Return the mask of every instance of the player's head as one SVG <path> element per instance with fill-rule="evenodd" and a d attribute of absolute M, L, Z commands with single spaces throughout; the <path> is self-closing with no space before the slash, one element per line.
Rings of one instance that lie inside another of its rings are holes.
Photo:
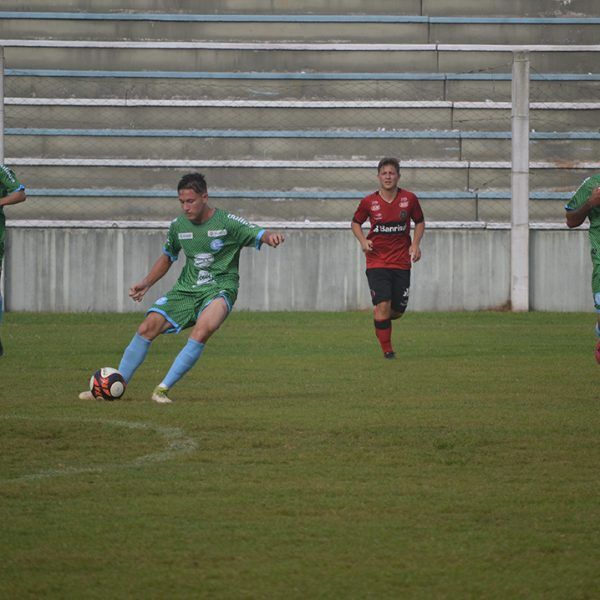
<path fill-rule="evenodd" d="M 188 189 L 195 191 L 198 195 L 203 195 L 207 194 L 207 186 L 206 181 L 204 177 L 201 173 L 188 173 L 181 178 L 178 184 L 177 191 L 180 192 L 181 190 Z"/>
<path fill-rule="evenodd" d="M 380 190 L 383 190 L 389 193 L 395 193 L 400 176 L 399 161 L 395 158 L 383 158 L 378 164 L 378 177 L 380 184 Z"/>
<path fill-rule="evenodd" d="M 198 173 L 191 173 L 182 177 L 178 185 L 178 195 L 182 210 L 187 218 L 194 223 L 202 223 L 207 214 L 207 211 L 211 210 L 207 203 L 208 197 L 206 182 L 202 174 Z"/>
<path fill-rule="evenodd" d="M 380 160 L 378 164 L 378 174 L 381 173 L 382 169 L 387 166 L 392 166 L 395 170 L 398 175 L 400 172 L 400 167 L 398 159 L 391 157 L 387 157 Z"/>

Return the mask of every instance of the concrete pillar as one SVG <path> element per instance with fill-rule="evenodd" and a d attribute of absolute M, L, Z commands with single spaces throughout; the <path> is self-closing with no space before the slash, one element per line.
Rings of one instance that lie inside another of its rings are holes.
<path fill-rule="evenodd" d="M 511 185 L 512 191 L 511 214 L 511 305 L 513 311 L 529 311 L 529 305 L 529 72 L 530 68 L 528 52 L 516 52 L 513 57 L 512 80 L 512 162 Z"/>

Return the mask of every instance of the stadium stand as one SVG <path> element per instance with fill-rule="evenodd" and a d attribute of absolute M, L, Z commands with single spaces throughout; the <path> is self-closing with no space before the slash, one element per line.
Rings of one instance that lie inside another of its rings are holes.
<path fill-rule="evenodd" d="M 41 218 L 164 218 L 169 216 L 174 174 L 197 168 L 204 170 L 220 203 L 252 219 L 328 221 L 346 220 L 357 199 L 368 192 L 377 157 L 388 153 L 402 158 L 403 183 L 423 197 L 429 217 L 436 220 L 506 220 L 509 216 L 511 63 L 514 51 L 528 49 L 531 61 L 531 180 L 532 217 L 555 220 L 567 194 L 586 174 L 598 168 L 598 73 L 594 73 L 600 47 L 594 46 L 600 11 L 594 1 L 502 3 L 502 15 L 492 1 L 447 3 L 378 0 L 371 2 L 269 2 L 270 11 L 261 13 L 261 3 L 230 1 L 202 3 L 203 14 L 196 14 L 194 2 L 138 1 L 133 12 L 121 3 L 102 2 L 103 12 L 91 11 L 86 1 L 55 1 L 50 13 L 45 2 L 30 2 L 25 12 L 17 2 L 5 2 L 0 17 L 0 36 L 6 59 L 5 155 L 31 187 L 31 201 L 25 210 Z"/>

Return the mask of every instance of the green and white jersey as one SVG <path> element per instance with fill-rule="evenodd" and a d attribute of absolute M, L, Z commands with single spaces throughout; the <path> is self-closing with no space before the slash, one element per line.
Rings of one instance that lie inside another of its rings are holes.
<path fill-rule="evenodd" d="M 5 166 L 0 164 L 0 199 L 18 190 L 25 188 L 19 181 L 12 170 Z M 3 207 L 0 205 L 0 242 L 3 239 L 5 226 L 5 217 Z"/>
<path fill-rule="evenodd" d="M 186 257 L 186 263 L 173 289 L 178 291 L 189 292 L 202 291 L 205 286 L 216 286 L 228 289 L 237 289 L 239 282 L 239 258 L 242 247 L 254 245 L 259 250 L 264 229 L 249 223 L 244 219 L 216 208 L 213 216 L 206 222 L 200 225 L 192 223 L 184 214 L 171 222 L 163 252 L 174 262 L 182 249 Z"/>
<path fill-rule="evenodd" d="M 565 206 L 565 210 L 575 210 L 582 206 L 589 198 L 595 188 L 600 187 L 600 173 L 599 173 L 586 178 L 571 199 Z M 590 222 L 589 237 L 592 254 L 593 261 L 600 261 L 600 207 L 596 207 L 590 211 L 588 217 Z"/>

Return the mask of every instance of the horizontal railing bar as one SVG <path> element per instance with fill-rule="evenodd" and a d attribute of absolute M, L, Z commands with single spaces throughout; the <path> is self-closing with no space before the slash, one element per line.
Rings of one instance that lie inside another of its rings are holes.
<path fill-rule="evenodd" d="M 216 198 L 229 198 L 233 197 L 254 199 L 319 200 L 361 199 L 373 191 L 371 190 L 328 191 L 318 190 L 290 191 L 268 190 L 243 190 L 211 189 L 210 196 Z M 106 189 L 84 188 L 27 188 L 28 196 L 61 197 L 108 197 L 176 198 L 174 190 L 140 189 Z M 511 190 L 499 190 L 487 191 L 467 190 L 449 191 L 419 191 L 418 195 L 420 199 L 429 200 L 464 199 L 507 200 L 512 197 Z M 531 191 L 529 196 L 531 200 L 562 200 L 569 199 L 573 192 L 540 191 Z"/>
<path fill-rule="evenodd" d="M 261 42 L 156 41 L 90 40 L 7 39 L 0 39 L 0 47 L 69 48 L 139 49 L 184 50 L 213 50 L 230 51 L 246 50 L 271 52 L 275 50 L 287 51 L 346 52 L 363 52 L 374 51 L 397 52 L 499 52 L 505 53 L 526 52 L 600 52 L 600 45 L 591 45 L 507 44 L 488 45 L 484 44 L 408 44 L 386 43 L 335 43 Z"/>
<path fill-rule="evenodd" d="M 47 229 L 51 228 L 124 229 L 167 229 L 172 221 L 134 221 L 100 220 L 7 220 L 6 225 L 13 228 L 38 228 Z M 349 221 L 256 221 L 255 224 L 270 229 L 338 229 L 349 230 Z M 427 229 L 482 229 L 507 230 L 511 228 L 510 223 L 502 222 L 468 221 L 427 221 Z M 529 229 L 535 230 L 568 230 L 567 224 L 554 222 L 530 222 Z M 588 229 L 589 225 L 585 223 L 579 228 Z"/>
<path fill-rule="evenodd" d="M 467 25 L 471 24 L 516 25 L 600 25 L 600 18 L 596 17 L 473 17 L 452 16 L 448 17 L 409 15 L 397 15 L 291 14 L 203 14 L 136 12 L 70 12 L 24 11 L 0 11 L 0 19 L 33 20 L 113 21 L 183 22 L 188 23 L 198 22 L 217 23 L 329 23 L 377 23 L 410 24 L 414 23 L 433 24 L 448 24 Z"/>
<path fill-rule="evenodd" d="M 31 97 L 5 97 L 5 105 L 28 106 L 96 106 L 119 107 L 195 107 L 238 108 L 284 108 L 288 109 L 351 108 L 453 109 L 508 110 L 512 107 L 511 102 L 501 101 L 457 101 L 439 100 L 427 101 L 365 100 L 353 101 L 341 100 L 262 100 L 206 99 L 184 100 L 178 99 L 118 98 L 53 98 Z M 529 102 L 529 108 L 537 110 L 600 110 L 600 102 Z"/>
<path fill-rule="evenodd" d="M 4 73 L 8 77 L 61 77 L 100 78 L 184 79 L 287 80 L 396 81 L 511 81 L 512 73 L 473 72 L 469 73 L 436 73 L 386 72 L 380 73 L 370 72 L 366 73 L 286 72 L 265 72 L 261 71 L 239 72 L 185 71 L 163 71 L 141 70 L 128 71 L 60 69 L 21 69 L 7 68 Z M 600 81 L 600 73 L 531 73 L 530 77 L 532 81 Z"/>
<path fill-rule="evenodd" d="M 327 130 L 254 130 L 212 129 L 188 130 L 158 129 L 154 130 L 138 129 L 110 129 L 16 128 L 5 128 L 5 134 L 9 136 L 35 136 L 100 137 L 199 138 L 249 138 L 300 139 L 304 138 L 315 139 L 452 139 L 511 139 L 511 131 L 471 131 L 449 130 L 366 130 L 362 129 L 352 130 L 337 129 Z M 543 132 L 535 131 L 530 133 L 530 140 L 600 140 L 600 131 Z"/>
<path fill-rule="evenodd" d="M 6 157 L 5 164 L 17 166 L 131 167 L 172 168 L 285 168 L 320 169 L 329 169 L 376 168 L 378 162 L 363 160 L 207 160 L 161 159 L 85 158 L 10 157 Z M 512 164 L 508 161 L 461 161 L 409 160 L 400 162 L 400 168 L 443 169 L 510 169 Z M 600 161 L 571 161 L 558 160 L 554 161 L 530 161 L 530 169 L 600 169 Z"/>

